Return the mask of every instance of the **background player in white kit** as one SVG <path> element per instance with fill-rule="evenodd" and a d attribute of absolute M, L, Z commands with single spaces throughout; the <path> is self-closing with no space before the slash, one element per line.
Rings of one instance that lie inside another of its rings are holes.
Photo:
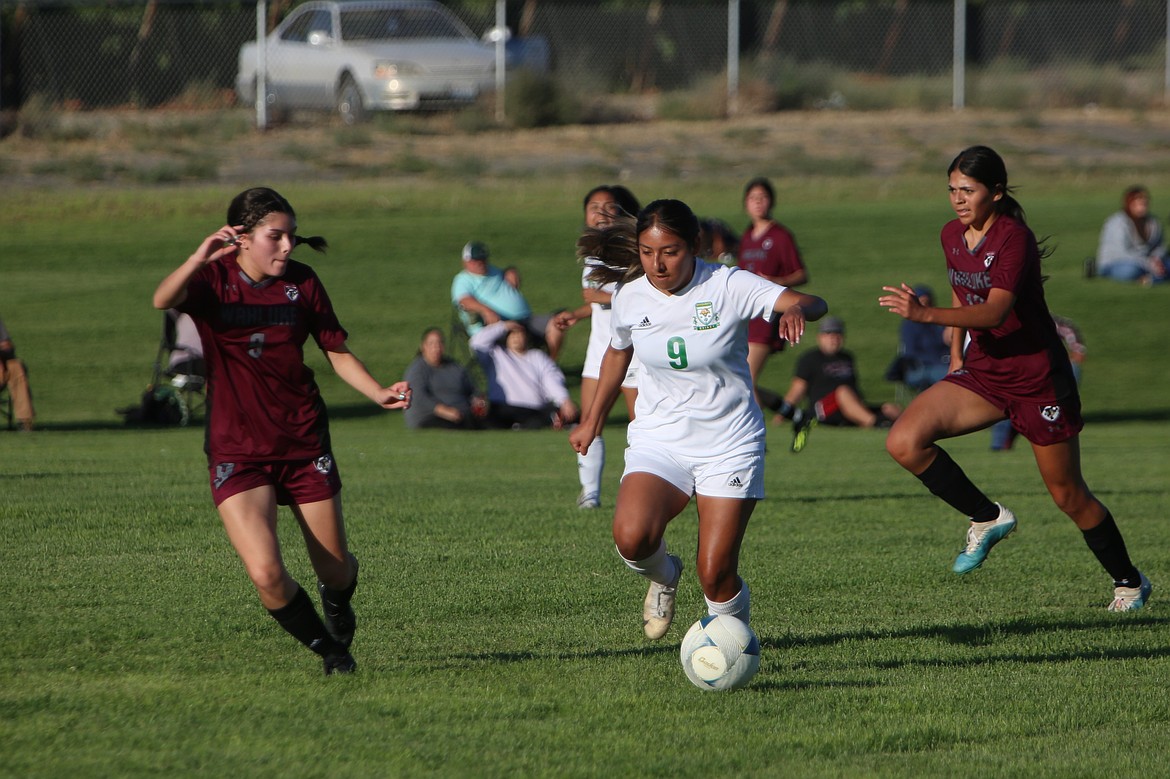
<path fill-rule="evenodd" d="M 613 533 L 617 550 L 629 567 L 652 581 L 643 608 L 644 632 L 652 640 L 664 636 L 673 618 L 675 595 L 682 569 L 680 558 L 668 553 L 663 537 L 667 524 L 684 510 L 694 493 L 699 517 L 698 577 L 710 612 L 750 620 L 749 590 L 738 574 L 739 551 L 748 521 L 762 493 L 766 426 L 754 395 L 747 359 L 747 329 L 750 318 L 780 316 L 780 333 L 791 343 L 799 342 L 807 320 L 820 319 L 828 310 L 824 300 L 779 286 L 752 274 L 697 259 L 700 223 L 686 203 L 658 199 L 640 212 L 635 228 L 639 262 L 623 269 L 621 255 L 599 257 L 607 264 L 596 272 L 600 278 L 623 281 L 614 295 L 611 310 L 612 342 L 604 357 L 595 401 L 569 439 L 575 450 L 585 454 L 604 421 L 603 411 L 613 402 L 635 352 L 641 363 L 636 415 L 631 424 L 623 478 L 616 502 Z"/>
<path fill-rule="evenodd" d="M 615 282 L 602 283 L 593 278 L 593 267 L 587 263 L 582 272 L 582 306 L 555 315 L 554 324 L 563 331 L 584 319 L 590 320 L 590 334 L 581 375 L 581 409 L 586 412 L 592 404 L 596 392 L 602 359 L 611 339 L 610 308 Z M 600 185 L 589 191 L 583 201 L 585 226 L 589 228 L 582 241 L 593 231 L 603 230 L 619 219 L 633 220 L 640 209 L 638 199 L 626 188 L 619 185 Z M 576 505 L 583 510 L 599 508 L 602 475 L 605 463 L 605 440 L 599 432 L 586 453 L 577 455 L 578 472 L 581 487 Z M 635 417 L 637 363 L 635 359 L 621 385 L 630 421 Z M 611 407 L 607 407 L 603 416 L 608 416 Z"/>

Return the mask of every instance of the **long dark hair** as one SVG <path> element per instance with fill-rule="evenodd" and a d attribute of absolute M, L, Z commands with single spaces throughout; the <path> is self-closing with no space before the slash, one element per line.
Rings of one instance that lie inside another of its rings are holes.
<path fill-rule="evenodd" d="M 587 208 L 590 200 L 597 194 L 603 192 L 609 194 L 613 199 L 615 204 L 619 210 L 619 216 L 635 217 L 640 212 L 640 203 L 630 190 L 621 185 L 599 185 L 590 190 L 583 199 L 583 208 Z"/>
<path fill-rule="evenodd" d="M 994 209 L 997 214 L 1010 216 L 1020 222 L 1026 224 L 1026 217 L 1023 208 L 1011 193 L 1015 191 L 1013 187 L 1009 186 L 1006 166 L 999 154 L 989 147 L 977 145 L 962 150 L 953 160 L 947 170 L 948 176 L 956 170 L 969 177 L 985 185 L 993 194 L 1002 192 L 1002 198 L 994 203 Z"/>
<path fill-rule="evenodd" d="M 658 227 L 683 239 L 692 252 L 697 255 L 700 247 L 701 229 L 699 221 L 691 209 L 680 200 L 662 199 L 652 202 L 639 212 L 636 221 L 618 219 L 611 225 L 602 229 L 587 229 L 577 241 L 577 254 L 591 270 L 590 278 L 598 283 L 627 282 L 644 275 L 638 248 L 638 236 L 648 229 Z"/>
<path fill-rule="evenodd" d="M 644 274 L 638 251 L 634 218 L 620 217 L 604 228 L 587 228 L 576 242 L 577 256 L 590 269 L 589 280 L 602 285 L 615 282 L 623 283 L 631 281 Z"/>
<path fill-rule="evenodd" d="M 1009 216 L 1027 226 L 1026 216 L 1022 206 L 1012 194 L 1016 190 L 1008 184 L 1008 176 L 1005 162 L 999 154 L 989 147 L 980 145 L 975 145 L 962 150 L 953 160 L 947 170 L 948 176 L 957 170 L 964 175 L 983 184 L 993 193 L 1002 193 L 1002 197 L 993 203 L 995 214 Z M 1037 240 L 1041 259 L 1052 254 L 1052 248 L 1045 245 L 1049 236 Z"/>
<path fill-rule="evenodd" d="M 770 219 L 772 210 L 775 206 L 776 201 L 774 188 L 769 179 L 765 177 L 755 177 L 748 181 L 743 192 L 743 200 L 746 200 L 751 191 L 756 188 L 762 188 L 766 193 L 769 200 L 769 208 L 766 216 Z"/>
<path fill-rule="evenodd" d="M 639 212 L 636 224 L 636 234 L 640 235 L 648 229 L 658 227 L 681 238 L 693 252 L 697 253 L 700 245 L 701 231 L 700 222 L 689 206 L 679 200 L 661 199 L 652 202 Z"/>
<path fill-rule="evenodd" d="M 296 216 L 291 204 L 282 196 L 273 189 L 265 187 L 255 187 L 243 191 L 232 200 L 227 210 L 227 224 L 234 226 L 242 226 L 245 232 L 250 232 L 271 213 L 284 213 L 295 220 Z M 302 237 L 296 236 L 295 245 L 305 244 L 319 252 L 324 252 L 328 245 L 326 240 L 319 236 Z"/>

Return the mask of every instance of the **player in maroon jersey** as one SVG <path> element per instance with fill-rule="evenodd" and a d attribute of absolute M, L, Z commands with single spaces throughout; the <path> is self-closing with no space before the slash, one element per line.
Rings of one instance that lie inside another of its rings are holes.
<path fill-rule="evenodd" d="M 878 303 L 908 320 L 955 327 L 949 375 L 918 395 L 889 431 L 885 448 L 897 462 L 920 479 L 931 492 L 971 519 L 966 547 L 957 557 L 952 570 L 962 574 L 981 566 L 992 546 L 1015 530 L 1016 519 L 1010 510 L 992 501 L 974 485 L 936 441 L 979 430 L 1006 418 L 1031 444 L 1042 477 L 1056 505 L 1076 523 L 1090 549 L 1115 582 L 1110 612 L 1140 609 L 1151 595 L 1151 583 L 1132 563 L 1111 512 L 1092 494 L 1082 475 L 1078 435 L 1083 426 L 1079 395 L 1071 364 L 1045 302 L 1040 264 L 1044 253 L 1025 221 L 1023 209 L 1010 193 L 1004 161 L 992 149 L 977 145 L 960 152 L 948 168 L 950 201 L 957 217 L 942 228 L 941 238 L 952 289 L 952 308 L 924 307 L 908 284 L 884 287 Z"/>
<path fill-rule="evenodd" d="M 204 239 L 196 251 L 158 286 L 153 301 L 157 309 L 177 308 L 194 318 L 203 344 L 208 376 L 207 450 L 212 494 L 227 533 L 270 615 L 288 632 L 323 658 L 325 674 L 353 672 L 356 665 L 349 651 L 356 622 L 350 601 L 357 584 L 358 561 L 348 550 L 340 500 L 341 478 L 332 456 L 326 410 L 311 369 L 304 362 L 303 345 L 311 335 L 340 378 L 386 409 L 408 408 L 411 394 L 407 381 L 383 387 L 347 347 L 346 335 L 314 270 L 290 257 L 294 247 L 304 243 L 321 252 L 327 243 L 321 237 L 298 238 L 295 212 L 286 200 L 270 188 L 252 188 L 237 195 L 228 207 L 227 224 Z M 284 567 L 276 527 L 278 505 L 288 505 L 300 525 L 317 579 L 325 617 L 323 623 L 310 598 Z"/>
<path fill-rule="evenodd" d="M 767 178 L 760 177 L 749 180 L 744 190 L 744 208 L 751 221 L 740 239 L 737 266 L 785 287 L 795 287 L 807 283 L 808 275 L 792 233 L 773 218 L 772 213 L 775 203 L 775 190 Z M 778 334 L 778 318 L 770 322 L 764 319 L 754 319 L 749 322 L 748 339 L 748 363 L 758 400 L 761 405 L 790 417 L 791 408 L 786 406 L 776 393 L 758 386 L 758 378 L 770 355 L 784 348 L 785 342 Z"/>

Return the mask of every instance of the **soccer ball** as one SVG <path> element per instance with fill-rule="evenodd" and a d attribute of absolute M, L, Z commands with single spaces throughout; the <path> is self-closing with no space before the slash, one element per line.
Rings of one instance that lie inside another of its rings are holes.
<path fill-rule="evenodd" d="M 734 689 L 747 684 L 758 671 L 760 659 L 758 638 L 748 625 L 735 617 L 724 615 L 707 615 L 693 624 L 681 641 L 680 660 L 688 679 L 699 688 L 708 691 Z"/>

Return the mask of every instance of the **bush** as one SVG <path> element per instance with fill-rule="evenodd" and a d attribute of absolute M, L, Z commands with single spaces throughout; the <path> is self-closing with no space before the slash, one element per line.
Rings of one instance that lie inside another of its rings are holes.
<path fill-rule="evenodd" d="M 574 100 L 548 75 L 521 70 L 509 79 L 505 95 L 505 106 L 509 123 L 515 128 L 533 128 L 575 123 L 579 115 L 579 109 Z"/>

